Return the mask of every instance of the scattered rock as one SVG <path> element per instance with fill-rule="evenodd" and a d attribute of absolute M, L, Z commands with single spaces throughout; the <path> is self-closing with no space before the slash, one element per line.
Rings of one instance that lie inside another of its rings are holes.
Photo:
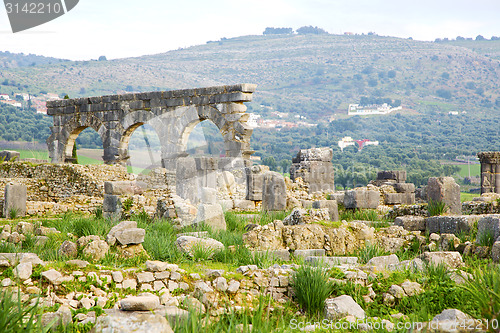
<path fill-rule="evenodd" d="M 87 244 L 83 250 L 83 254 L 88 257 L 92 258 L 93 260 L 98 261 L 105 257 L 108 252 L 109 248 L 109 246 L 105 241 L 101 240 L 94 240 Z"/>
<path fill-rule="evenodd" d="M 154 310 L 160 307 L 160 301 L 158 296 L 152 294 L 147 296 L 130 296 L 120 301 L 120 306 L 121 310 L 126 311 L 147 311 Z"/>
<path fill-rule="evenodd" d="M 139 332 L 162 333 L 173 333 L 173 331 L 164 315 L 145 312 L 126 312 L 114 309 L 106 310 L 106 316 L 101 316 L 97 318 L 93 332 L 98 333 L 116 332 L 125 333 Z"/>
<path fill-rule="evenodd" d="M 224 245 L 220 242 L 214 239 L 210 238 L 198 238 L 190 236 L 182 236 L 177 238 L 176 245 L 180 251 L 187 254 L 192 257 L 196 248 L 202 249 L 202 251 L 206 251 L 207 257 L 211 257 L 215 252 L 224 250 Z"/>
<path fill-rule="evenodd" d="M 344 295 L 334 298 L 326 299 L 325 306 L 324 315 L 326 319 L 331 320 L 337 320 L 346 316 L 351 315 L 357 318 L 361 319 L 365 319 L 365 312 L 354 300 L 351 296 Z"/>
<path fill-rule="evenodd" d="M 76 257 L 78 253 L 77 244 L 68 240 L 65 240 L 61 245 L 58 250 L 58 252 L 59 256 L 63 257 L 74 258 Z"/>

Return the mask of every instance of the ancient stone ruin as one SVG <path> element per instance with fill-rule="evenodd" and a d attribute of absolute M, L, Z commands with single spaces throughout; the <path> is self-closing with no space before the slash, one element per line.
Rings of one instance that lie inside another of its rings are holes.
<path fill-rule="evenodd" d="M 495 193 L 500 194 L 500 152 L 482 152 L 478 153 L 481 164 L 481 193 Z"/>
<path fill-rule="evenodd" d="M 249 116 L 245 114 L 246 106 L 242 103 L 251 101 L 256 84 L 239 84 L 230 86 L 219 86 L 206 88 L 151 92 L 49 101 L 47 105 L 47 114 L 53 117 L 54 125 L 51 129 L 52 133 L 47 140 L 51 162 L 56 163 L 71 161 L 74 142 L 80 133 L 86 128 L 91 127 L 98 133 L 102 140 L 104 151 L 103 161 L 107 164 L 123 164 L 129 159 L 128 144 L 132 133 L 139 127 L 145 124 L 151 125 L 158 135 L 161 146 L 162 166 L 173 171 L 178 158 L 184 156 L 189 135 L 195 126 L 201 121 L 209 119 L 218 127 L 224 139 L 226 156 L 248 158 L 251 153 L 250 146 L 250 139 L 253 129 L 248 123 Z"/>
<path fill-rule="evenodd" d="M 301 149 L 298 153 L 296 157 L 292 159 L 292 165 L 290 169 L 290 176 L 292 181 L 295 181 L 298 177 L 302 178 L 304 182 L 308 184 L 310 193 L 322 191 L 335 191 L 334 182 L 334 170 L 332 162 L 333 150 L 330 148 L 313 148 L 309 149 Z"/>

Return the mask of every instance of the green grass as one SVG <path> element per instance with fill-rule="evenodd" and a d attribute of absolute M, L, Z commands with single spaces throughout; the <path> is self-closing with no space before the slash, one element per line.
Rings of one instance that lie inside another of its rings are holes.
<path fill-rule="evenodd" d="M 302 265 L 297 270 L 293 276 L 291 282 L 297 302 L 302 308 L 305 311 L 312 316 L 319 316 L 324 307 L 324 302 L 332 293 L 334 285 L 329 281 L 330 271 L 321 265 L 315 267 L 308 265 Z"/>
<path fill-rule="evenodd" d="M 461 169 L 460 170 L 458 174 L 462 177 L 468 177 L 469 175 L 469 166 L 470 168 L 470 176 L 479 176 L 480 174 L 480 164 L 471 164 L 469 165 L 465 164 L 461 164 L 459 165 L 455 165 L 457 166 Z"/>
<path fill-rule="evenodd" d="M 461 192 L 460 195 L 461 202 L 466 202 L 471 201 L 476 197 L 480 197 L 480 194 L 478 193 L 471 193 Z"/>
<path fill-rule="evenodd" d="M 446 210 L 446 206 L 444 202 L 439 201 L 435 201 L 431 199 L 430 199 L 427 206 L 427 209 L 429 216 L 438 216 L 443 214 Z"/>

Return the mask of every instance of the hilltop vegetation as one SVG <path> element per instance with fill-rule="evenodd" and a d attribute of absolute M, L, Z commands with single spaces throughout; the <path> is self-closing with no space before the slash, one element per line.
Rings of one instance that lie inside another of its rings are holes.
<path fill-rule="evenodd" d="M 288 121 L 294 122 L 297 115 L 319 125 L 311 128 L 255 129 L 251 147 L 274 169 L 286 172 L 292 157 L 298 149 L 319 146 L 332 146 L 339 171 L 350 174 L 350 181 L 363 184 L 376 169 L 408 169 L 410 180 L 420 185 L 427 177 L 454 173 L 456 168 L 440 164 L 441 160 L 452 160 L 458 155 L 473 155 L 482 150 L 497 150 L 499 146 L 500 94 L 498 87 L 500 71 L 500 40 L 465 40 L 426 42 L 373 35 L 332 35 L 324 33 L 318 27 L 304 27 L 305 33 L 293 34 L 286 28 L 273 28 L 261 36 L 247 36 L 221 40 L 155 55 L 106 61 L 65 62 L 7 69 L 0 73 L 0 92 L 28 91 L 33 94 L 46 91 L 72 97 L 111 94 L 136 91 L 165 90 L 247 82 L 259 84 L 253 101 L 247 109 L 265 118 L 274 117 L 273 110 L 289 114 Z M 28 136 L 43 142 L 48 134 L 48 122 L 45 117 L 10 111 L 1 106 L 3 116 L 0 121 L 5 131 L 0 137 L 7 140 L 26 140 Z M 403 112 L 384 116 L 347 118 L 346 111 L 349 103 L 367 104 L 372 101 L 392 101 L 403 106 Z M 380 141 L 379 147 L 371 146 L 359 152 L 351 146 L 342 153 L 336 144 L 343 136 Z M 97 134 L 86 130 L 77 141 L 79 147 L 101 147 Z M 44 120 L 33 123 L 41 130 L 23 130 L 23 116 L 31 122 L 39 118 Z M 218 132 L 208 133 L 212 141 L 217 140 Z M 448 115 L 448 111 L 459 111 L 459 116 Z"/>
<path fill-rule="evenodd" d="M 258 84 L 258 92 L 255 97 L 256 111 L 259 104 L 273 105 L 276 110 L 305 115 L 312 119 L 317 119 L 337 113 L 345 113 L 347 104 L 357 102 L 363 97 L 400 99 L 403 106 L 420 111 L 457 109 L 480 112 L 500 107 L 499 93 L 497 87 L 500 71 L 499 60 L 486 57 L 466 48 L 445 44 L 373 35 L 287 34 L 268 34 L 260 36 L 247 36 L 221 40 L 155 55 L 108 61 L 65 62 L 57 64 L 11 69 L 1 72 L 0 80 L 17 83 L 34 94 L 42 90 L 68 94 L 72 97 L 93 95 L 112 94 L 117 92 L 183 88 L 247 82 Z M 500 45 L 500 41 L 487 41 L 492 45 Z"/>

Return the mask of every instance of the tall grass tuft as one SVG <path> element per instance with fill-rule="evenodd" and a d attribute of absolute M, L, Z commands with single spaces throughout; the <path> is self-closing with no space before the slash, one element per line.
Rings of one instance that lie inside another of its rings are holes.
<path fill-rule="evenodd" d="M 313 316 L 319 315 L 324 308 L 324 301 L 331 295 L 334 286 L 332 282 L 329 281 L 330 271 L 322 265 L 315 267 L 308 265 L 301 265 L 292 277 L 291 284 L 294 290 L 296 299 L 299 305 L 309 314 Z"/>
<path fill-rule="evenodd" d="M 364 247 L 359 250 L 356 254 L 356 255 L 359 259 L 360 263 L 365 264 L 371 259 L 374 257 L 383 256 L 388 254 L 388 252 L 384 251 L 379 245 L 375 243 L 373 244 L 369 242 L 367 242 Z"/>
<path fill-rule="evenodd" d="M 466 290 L 470 297 L 467 302 L 472 302 L 475 307 L 479 310 L 481 317 L 485 319 L 489 322 L 496 322 L 500 321 L 500 267 L 497 265 L 491 265 L 485 268 L 476 267 L 473 272 L 471 278 L 466 279 L 465 285 L 460 286 Z M 498 332 L 498 330 L 494 330 L 490 327 L 490 332 Z"/>
<path fill-rule="evenodd" d="M 437 201 L 430 199 L 429 200 L 427 207 L 428 215 L 431 216 L 437 216 L 441 215 L 446 212 L 446 207 L 445 203 L 441 201 Z"/>
<path fill-rule="evenodd" d="M 177 232 L 172 224 L 167 220 L 162 220 L 144 226 L 146 230 L 145 240 L 144 241 L 143 246 L 148 254 L 150 255 L 153 260 L 158 260 L 172 262 L 178 262 L 183 260 L 184 256 L 177 248 L 175 243 Z"/>
<path fill-rule="evenodd" d="M 492 230 L 484 230 L 484 232 L 480 234 L 479 234 L 477 242 L 479 246 L 487 246 L 491 247 L 494 243 L 495 242 L 495 238 Z"/>
<path fill-rule="evenodd" d="M 375 222 L 376 221 L 380 221 L 381 219 L 380 217 L 375 210 L 369 209 L 357 210 L 345 209 L 347 210 L 340 211 L 340 220 L 352 221 L 356 220 L 369 221 Z"/>
<path fill-rule="evenodd" d="M 20 291 L 16 297 L 10 289 L 5 289 L 0 292 L 0 332 L 4 333 L 31 332 L 48 332 L 54 324 L 54 321 L 45 327 L 41 327 L 41 321 L 37 321 L 37 315 L 39 311 L 39 304 L 38 300 L 34 305 L 29 305 L 21 301 Z"/>

